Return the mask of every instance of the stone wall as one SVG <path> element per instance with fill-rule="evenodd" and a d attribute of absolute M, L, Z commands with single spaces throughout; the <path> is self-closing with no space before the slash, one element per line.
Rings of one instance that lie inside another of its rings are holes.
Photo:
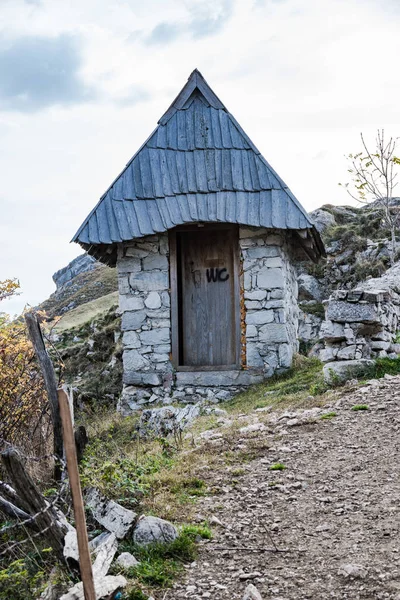
<path fill-rule="evenodd" d="M 293 354 L 298 349 L 297 334 L 298 319 L 297 296 L 297 277 L 290 253 L 290 249 L 285 237 L 270 230 L 242 227 L 239 231 L 239 240 L 243 269 L 241 284 L 245 307 L 244 327 L 246 351 L 246 363 L 244 371 L 174 372 L 170 359 L 171 347 L 171 326 L 169 280 L 169 251 L 167 234 L 142 238 L 120 245 L 118 259 L 118 272 L 123 338 L 124 390 L 118 407 L 125 415 L 144 405 L 158 401 L 169 402 L 173 399 L 188 402 L 196 402 L 204 398 L 214 401 L 225 400 L 249 385 L 290 367 Z"/>
<path fill-rule="evenodd" d="M 246 314 L 246 336 L 247 368 L 262 369 L 265 378 L 290 367 L 293 354 L 297 349 L 297 325 L 298 319 L 297 296 L 297 278 L 289 253 L 289 249 L 284 237 L 276 232 L 257 228 L 240 228 L 240 247 L 243 260 L 243 280 Z"/>
<path fill-rule="evenodd" d="M 320 357 L 323 362 L 344 361 L 355 361 L 388 356 L 393 358 L 397 357 L 400 347 L 395 341 L 400 317 L 400 296 L 393 291 L 356 289 L 351 291 L 343 290 L 336 291 L 330 298 L 326 307 L 326 319 L 321 326 L 320 335 L 326 345 L 320 353 Z"/>
<path fill-rule="evenodd" d="M 170 362 L 171 342 L 170 296 L 169 289 L 169 250 L 167 233 L 138 239 L 120 246 L 117 263 L 120 298 L 120 310 L 122 314 L 121 328 L 123 333 L 123 344 L 124 390 L 119 409 L 125 412 L 133 410 L 143 403 L 156 400 L 170 393 L 172 382 L 172 366 Z"/>

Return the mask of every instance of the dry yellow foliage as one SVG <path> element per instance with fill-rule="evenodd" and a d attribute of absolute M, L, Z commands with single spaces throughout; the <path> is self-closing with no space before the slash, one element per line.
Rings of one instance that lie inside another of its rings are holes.
<path fill-rule="evenodd" d="M 8 442 L 37 452 L 47 437 L 48 420 L 47 415 L 47 399 L 42 378 L 37 368 L 33 349 L 27 337 L 24 320 L 11 321 L 7 314 L 0 313 L 0 449 L 4 447 Z M 20 285 L 14 280 L 7 280 L 0 283 L 0 301 L 17 293 Z"/>

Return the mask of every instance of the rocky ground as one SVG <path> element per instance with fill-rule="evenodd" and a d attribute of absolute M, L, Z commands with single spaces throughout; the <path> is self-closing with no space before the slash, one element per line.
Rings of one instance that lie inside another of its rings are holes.
<path fill-rule="evenodd" d="M 293 412 L 267 412 L 263 409 L 253 412 L 251 424 L 240 431 L 234 442 L 242 454 L 257 439 L 258 455 L 253 460 L 208 474 L 207 480 L 211 493 L 198 502 L 198 520 L 207 519 L 213 524 L 214 540 L 202 543 L 199 560 L 188 568 L 186 577 L 160 598 L 174 600 L 211 598 L 215 600 L 242 599 L 247 584 L 255 584 L 263 599 L 285 600 L 324 599 L 400 599 L 400 464 L 399 459 L 400 431 L 400 377 L 385 376 L 383 380 L 373 380 L 363 387 L 350 389 L 329 406 Z M 205 444 L 214 444 L 222 456 L 226 444 L 233 444 L 221 429 L 202 436 Z M 368 410 L 351 410 L 355 405 L 368 405 Z M 285 470 L 271 470 L 271 465 L 284 464 Z M 320 418 L 328 413 L 336 413 L 330 418 Z"/>

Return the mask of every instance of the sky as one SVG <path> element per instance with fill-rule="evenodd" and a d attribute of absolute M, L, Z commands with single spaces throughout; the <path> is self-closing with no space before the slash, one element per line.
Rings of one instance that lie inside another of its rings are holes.
<path fill-rule="evenodd" d="M 0 0 L 0 279 L 17 277 L 23 292 L 17 299 L 3 302 L 0 309 L 16 315 L 27 304 L 35 306 L 55 290 L 51 275 L 82 252 L 79 246 L 68 242 L 99 198 L 149 134 L 187 80 L 192 70 L 197 68 L 308 212 L 324 204 L 352 204 L 339 183 L 348 181 L 346 154 L 360 150 L 360 131 L 372 145 L 377 128 L 384 128 L 388 135 L 400 136 L 400 79 L 397 61 L 400 54 L 400 2 L 396 0 L 145 0 Z"/>

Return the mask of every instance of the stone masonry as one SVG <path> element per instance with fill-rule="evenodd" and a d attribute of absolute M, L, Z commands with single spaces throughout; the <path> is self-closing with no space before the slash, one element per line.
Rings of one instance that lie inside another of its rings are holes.
<path fill-rule="evenodd" d="M 124 415 L 146 405 L 157 402 L 170 403 L 171 399 L 187 402 L 196 402 L 205 399 L 216 402 L 229 398 L 249 385 L 290 367 L 293 354 L 298 349 L 297 334 L 298 317 L 297 298 L 297 279 L 290 248 L 284 236 L 275 231 L 257 228 L 241 227 L 238 233 L 243 270 L 241 285 L 246 309 L 245 324 L 246 363 L 239 371 L 184 372 L 174 372 L 171 362 L 171 332 L 168 233 L 133 240 L 120 245 L 117 264 L 118 272 L 123 339 L 124 390 L 118 408 Z"/>
<path fill-rule="evenodd" d="M 328 363 L 335 361 L 355 361 L 387 357 L 396 358 L 400 348 L 396 342 L 396 338 L 400 316 L 400 296 L 393 291 L 383 290 L 369 290 L 355 289 L 350 291 L 344 290 L 339 290 L 334 293 L 329 300 L 326 307 L 326 319 L 321 326 L 320 334 L 326 346 L 320 353 L 320 357 L 323 362 Z"/>

